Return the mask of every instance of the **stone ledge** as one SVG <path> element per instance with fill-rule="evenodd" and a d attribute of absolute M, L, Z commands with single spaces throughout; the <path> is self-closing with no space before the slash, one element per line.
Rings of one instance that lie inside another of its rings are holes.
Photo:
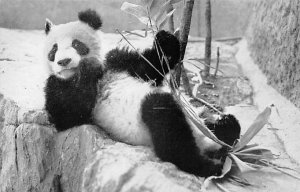
<path fill-rule="evenodd" d="M 97 127 L 90 125 L 84 125 L 59 133 L 48 122 L 47 114 L 43 110 L 36 111 L 20 109 L 16 104 L 0 95 L 0 166 L 0 191 L 92 191 L 154 191 L 199 191 L 204 180 L 178 170 L 175 166 L 169 163 L 164 163 L 159 161 L 150 148 L 138 146 L 132 146 L 111 140 L 106 134 Z"/>

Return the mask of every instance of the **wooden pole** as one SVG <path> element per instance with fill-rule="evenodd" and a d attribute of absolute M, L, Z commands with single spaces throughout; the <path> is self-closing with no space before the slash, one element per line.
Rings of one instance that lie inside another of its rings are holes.
<path fill-rule="evenodd" d="M 192 14 L 194 2 L 194 0 L 185 0 L 184 8 L 183 9 L 183 13 L 180 24 L 179 37 L 181 44 L 180 56 L 181 60 L 183 60 L 185 53 L 186 48 L 188 40 L 188 37 L 190 29 Z M 184 69 L 183 70 L 183 65 L 181 62 L 180 64 L 176 71 L 175 80 L 178 86 L 180 85 L 180 78 L 182 74 L 183 80 L 182 78 L 184 88 L 190 96 L 191 94 L 192 96 L 192 89 L 190 88 L 189 81 L 187 77 L 187 75 Z"/>
<path fill-rule="evenodd" d="M 197 5 L 196 9 L 197 7 L 196 13 L 197 11 L 197 36 L 200 37 L 201 35 L 201 0 L 199 0 L 197 1 Z"/>
<path fill-rule="evenodd" d="M 210 72 L 211 54 L 211 42 L 212 38 L 211 21 L 211 2 L 210 0 L 206 0 L 205 18 L 206 22 L 206 33 L 205 50 L 205 62 L 206 64 L 204 68 L 203 76 L 205 77 L 209 76 Z"/>

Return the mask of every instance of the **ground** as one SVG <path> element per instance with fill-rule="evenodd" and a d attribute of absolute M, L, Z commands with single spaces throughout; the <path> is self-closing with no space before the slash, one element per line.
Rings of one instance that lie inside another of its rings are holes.
<path fill-rule="evenodd" d="M 248 69 L 254 68 L 252 63 L 241 59 L 246 55 L 239 52 L 244 47 L 243 40 L 239 46 L 216 42 L 213 43 L 212 58 L 212 65 L 215 66 L 217 47 L 220 47 L 220 70 L 216 77 L 212 77 L 206 80 L 209 84 L 203 84 L 197 91 L 197 96 L 219 107 L 224 108 L 225 112 L 232 113 L 239 119 L 242 127 L 242 134 L 248 128 L 260 111 L 274 101 L 281 116 L 289 115 L 289 111 L 293 111 L 291 106 L 281 111 L 279 96 L 272 97 L 272 100 L 268 100 L 268 93 L 264 93 L 265 88 L 261 89 L 257 93 L 256 84 L 263 80 L 259 76 L 251 77 L 258 72 L 246 71 L 243 63 L 248 63 Z M 16 101 L 21 108 L 42 109 L 44 101 L 43 92 L 44 84 L 46 77 L 42 60 L 40 56 L 42 55 L 43 35 L 43 31 L 20 31 L 16 30 L 0 29 L 0 43 L 1 47 L 0 52 L 0 92 L 6 97 Z M 253 142 L 269 147 L 276 156 L 275 162 L 285 167 L 288 167 L 300 171 L 299 166 L 298 151 L 293 151 L 287 153 L 286 147 L 291 145 L 298 146 L 296 141 L 289 142 L 289 137 L 282 137 L 279 135 L 290 135 L 289 130 L 285 128 L 291 125 L 284 122 L 277 124 L 273 119 L 278 119 L 278 113 L 273 112 L 271 119 L 272 124 L 268 125 L 254 138 Z M 245 175 L 245 176 L 253 186 L 245 188 L 227 183 L 223 184 L 229 189 L 233 191 L 295 191 L 300 188 L 300 184 L 299 180 L 289 177 L 271 169 L 265 169 L 267 170 L 251 172 Z M 187 48 L 186 60 L 193 58 L 202 58 L 204 54 L 204 44 L 202 40 L 190 42 Z M 195 74 L 199 72 L 200 64 L 194 61 L 192 65 L 190 61 L 184 64 L 188 72 L 192 85 L 199 83 L 195 79 Z M 104 52 L 111 48 L 121 37 L 116 34 L 104 34 L 104 45 L 109 45 Z M 201 104 L 193 102 L 196 107 L 200 106 Z M 297 114 L 299 111 L 293 113 Z"/>

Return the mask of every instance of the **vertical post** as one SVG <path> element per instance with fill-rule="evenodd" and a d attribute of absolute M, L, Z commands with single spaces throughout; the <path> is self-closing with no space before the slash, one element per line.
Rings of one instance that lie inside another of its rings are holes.
<path fill-rule="evenodd" d="M 210 75 L 210 71 L 211 55 L 211 42 L 212 38 L 211 21 L 211 2 L 210 0 L 206 0 L 205 18 L 206 22 L 206 32 L 205 49 L 205 62 L 206 64 L 204 68 L 204 74 L 203 72 L 204 77 L 206 77 Z"/>
<path fill-rule="evenodd" d="M 215 71 L 214 76 L 215 78 L 217 75 L 217 74 L 219 66 L 219 58 L 220 56 L 219 47 L 217 47 L 217 59 Z"/>
<path fill-rule="evenodd" d="M 184 57 L 185 52 L 187 43 L 188 41 L 188 37 L 190 29 L 192 14 L 194 2 L 194 0 L 185 0 L 185 6 L 184 4 L 183 14 L 181 19 L 180 28 L 180 32 L 179 36 L 181 43 L 181 59 L 185 58 Z"/>
<path fill-rule="evenodd" d="M 184 58 L 185 52 L 188 40 L 188 37 L 190 29 L 192 14 L 194 2 L 194 0 L 186 0 L 183 2 L 185 2 L 183 10 L 182 18 L 181 18 L 179 34 L 179 39 L 181 43 L 180 57 L 182 61 Z M 188 94 L 192 94 L 192 91 L 189 84 L 185 70 L 183 69 L 183 65 L 181 62 L 176 72 L 175 78 L 177 85 L 180 85 L 180 78 L 182 74 L 182 72 L 186 74 L 183 74 L 183 85 Z"/>
<path fill-rule="evenodd" d="M 197 3 L 197 7 L 196 5 L 197 11 L 196 9 L 197 15 L 197 36 L 200 37 L 201 35 L 201 0 L 198 0 Z"/>

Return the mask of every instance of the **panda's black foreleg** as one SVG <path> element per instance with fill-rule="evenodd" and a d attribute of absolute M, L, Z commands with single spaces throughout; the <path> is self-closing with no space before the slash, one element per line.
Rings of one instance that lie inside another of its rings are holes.
<path fill-rule="evenodd" d="M 190 126 L 187 121 L 184 113 L 179 105 L 172 95 L 167 93 L 155 93 L 147 96 L 142 104 L 141 112 L 142 114 L 142 120 L 149 129 L 156 154 L 161 160 L 170 162 L 174 164 L 179 168 L 184 171 L 201 176 L 217 175 L 221 173 L 222 163 L 220 164 L 216 163 L 207 156 L 200 153 L 199 147 L 197 145 Z M 222 152 L 225 157 L 225 149 L 221 148 L 218 152 Z"/>
<path fill-rule="evenodd" d="M 49 119 L 51 123 L 53 123 L 58 131 L 63 131 L 72 127 L 84 124 L 91 123 L 91 113 L 93 108 L 95 104 L 95 100 L 97 95 L 97 84 L 98 80 L 103 74 L 102 68 L 98 60 L 91 58 L 81 60 L 77 72 L 69 79 L 62 79 L 57 77 L 53 75 L 48 78 L 47 83 L 45 89 L 46 99 L 45 108 L 49 115 Z"/>
<path fill-rule="evenodd" d="M 142 74 L 147 74 L 147 78 L 151 79 L 151 80 L 155 81 L 155 86 L 161 86 L 164 79 L 164 76 L 174 69 L 176 64 L 180 62 L 180 43 L 178 39 L 172 34 L 163 30 L 159 30 L 155 36 L 152 47 L 151 49 L 147 49 L 142 53 L 145 58 L 153 65 L 151 67 L 145 60 L 141 61 L 141 65 L 135 70 Z M 153 67 L 156 69 L 154 71 Z"/>
<path fill-rule="evenodd" d="M 124 49 L 116 48 L 108 52 L 106 56 L 106 63 L 107 69 L 117 71 L 127 71 L 131 76 L 140 78 L 145 81 L 156 82 L 152 84 L 156 86 L 161 86 L 164 79 L 164 75 L 168 73 L 170 69 L 174 69 L 175 65 L 179 62 L 180 56 L 180 43 L 178 39 L 172 34 L 166 31 L 162 30 L 156 34 L 154 39 L 152 47 L 144 50 L 143 52 L 139 53 L 136 51 L 131 51 L 128 49 Z M 166 57 L 166 60 L 162 58 L 162 51 Z M 140 56 L 142 53 L 143 57 Z M 145 57 L 147 60 L 146 62 Z"/>
<path fill-rule="evenodd" d="M 168 61 L 168 63 L 167 64 L 164 60 L 163 66 L 164 70 L 168 72 L 168 69 L 174 69 L 175 65 L 179 62 L 180 58 L 180 43 L 176 36 L 167 31 L 161 30 L 160 31 L 159 30 L 155 36 L 155 39 L 153 43 L 153 49 L 160 54 L 160 58 L 162 55 L 162 51 Z M 158 49 L 158 51 L 155 50 Z M 166 65 L 168 64 L 169 66 Z"/>
<path fill-rule="evenodd" d="M 103 75 L 103 70 L 102 65 L 101 65 L 99 60 L 93 57 L 89 57 L 91 58 L 85 58 L 81 60 L 80 61 L 78 67 L 79 68 L 78 75 L 79 78 L 77 79 L 78 83 L 77 85 L 80 86 L 92 85 L 93 86 L 97 83 L 98 79 L 102 77 Z"/>

